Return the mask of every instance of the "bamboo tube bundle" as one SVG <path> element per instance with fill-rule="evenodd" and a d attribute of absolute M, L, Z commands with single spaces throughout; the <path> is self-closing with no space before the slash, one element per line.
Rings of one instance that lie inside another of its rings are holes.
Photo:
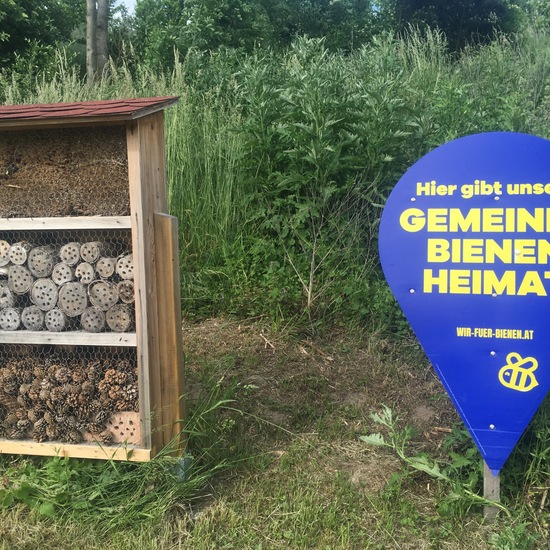
<path fill-rule="evenodd" d="M 21 321 L 21 310 L 17 308 L 5 308 L 0 311 L 0 330 L 13 331 L 19 328 Z"/>
<path fill-rule="evenodd" d="M 127 304 L 135 302 L 134 285 L 133 281 L 129 280 L 123 280 L 118 283 L 117 287 L 120 301 Z"/>
<path fill-rule="evenodd" d="M 80 254 L 81 244 L 77 242 L 69 242 L 61 247 L 59 255 L 62 261 L 68 265 L 71 266 L 78 264 L 81 258 Z"/>
<path fill-rule="evenodd" d="M 51 332 L 60 332 L 64 330 L 68 324 L 68 320 L 66 315 L 61 309 L 57 308 L 53 308 L 45 313 L 44 319 L 45 325 L 47 330 Z"/>
<path fill-rule="evenodd" d="M 127 304 L 116 304 L 107 310 L 105 316 L 108 327 L 115 332 L 125 332 L 129 331 L 133 324 L 134 319 L 133 308 Z"/>
<path fill-rule="evenodd" d="M 100 309 L 94 306 L 85 309 L 82 313 L 80 319 L 82 328 L 88 332 L 97 333 L 102 331 L 105 327 L 105 313 Z"/>
<path fill-rule="evenodd" d="M 11 246 L 8 242 L 4 240 L 0 240 L 0 266 L 4 266 L 8 265 L 10 261 L 9 258 L 9 251 L 11 247 Z"/>
<path fill-rule="evenodd" d="M 27 330 L 36 331 L 43 330 L 44 326 L 45 317 L 45 313 L 39 307 L 35 305 L 31 305 L 23 309 L 21 316 L 21 321 L 23 325 Z"/>
<path fill-rule="evenodd" d="M 54 267 L 52 271 L 51 277 L 55 284 L 59 286 L 69 282 L 73 281 L 75 273 L 73 268 L 69 265 L 64 262 L 58 262 Z"/>
<path fill-rule="evenodd" d="M 95 271 L 93 265 L 89 263 L 85 262 L 81 262 L 76 266 L 75 271 L 75 277 L 79 280 L 81 284 L 85 284 L 85 285 L 89 284 L 94 280 L 95 276 Z"/>
<path fill-rule="evenodd" d="M 32 275 L 38 278 L 42 278 L 50 276 L 56 261 L 56 250 L 53 246 L 47 245 L 46 246 L 36 247 L 29 252 L 27 260 L 27 266 Z"/>
<path fill-rule="evenodd" d="M 4 280 L 0 280 L 0 309 L 8 308 L 14 306 L 15 302 L 15 297 L 13 293 L 8 286 L 8 282 Z"/>
<path fill-rule="evenodd" d="M 120 278 L 125 280 L 128 279 L 133 279 L 133 254 L 129 254 L 121 257 L 117 260 L 116 271 Z"/>
<path fill-rule="evenodd" d="M 25 241 L 21 241 L 12 245 L 9 250 L 8 255 L 9 259 L 12 264 L 19 265 L 24 265 L 28 258 L 28 255 L 32 248 L 32 246 L 29 242 Z"/>
<path fill-rule="evenodd" d="M 30 291 L 34 279 L 28 269 L 24 266 L 14 265 L 9 268 L 8 279 L 8 287 L 16 294 L 21 295 Z"/>
<path fill-rule="evenodd" d="M 117 303 L 119 299 L 118 289 L 116 285 L 107 281 L 101 280 L 96 280 L 91 283 L 88 288 L 88 293 L 91 304 L 104 311 L 106 311 Z"/>
<path fill-rule="evenodd" d="M 115 272 L 116 266 L 116 262 L 117 262 L 116 258 L 107 257 L 103 256 L 97 262 L 95 266 L 96 272 L 102 279 L 106 279 L 112 276 Z"/>
<path fill-rule="evenodd" d="M 48 311 L 52 309 L 56 306 L 58 299 L 58 288 L 55 282 L 49 278 L 39 278 L 33 284 L 31 290 L 31 301 L 43 311 Z"/>
<path fill-rule="evenodd" d="M 97 262 L 101 256 L 103 251 L 104 247 L 103 243 L 99 242 L 90 242 L 82 244 L 80 251 L 81 259 L 88 263 L 93 264 Z"/>
<path fill-rule="evenodd" d="M 86 289 L 81 283 L 75 282 L 69 282 L 59 288 L 58 307 L 67 317 L 75 317 L 81 315 L 88 305 Z"/>

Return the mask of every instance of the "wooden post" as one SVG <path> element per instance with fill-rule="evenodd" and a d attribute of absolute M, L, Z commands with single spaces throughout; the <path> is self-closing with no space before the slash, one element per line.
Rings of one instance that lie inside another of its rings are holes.
<path fill-rule="evenodd" d="M 175 455 L 181 455 L 185 446 L 185 440 L 182 422 L 185 415 L 182 338 L 182 323 L 179 278 L 178 233 L 178 218 L 161 213 L 154 213 L 156 240 L 157 292 L 160 306 L 158 312 L 159 334 L 163 335 L 163 344 L 159 351 L 162 397 L 162 422 L 163 442 L 165 446 L 171 445 Z"/>
<path fill-rule="evenodd" d="M 484 499 L 498 503 L 500 502 L 500 475 L 494 476 L 484 460 Z M 486 519 L 490 521 L 495 519 L 499 512 L 499 507 L 487 505 L 484 508 L 484 515 Z"/>

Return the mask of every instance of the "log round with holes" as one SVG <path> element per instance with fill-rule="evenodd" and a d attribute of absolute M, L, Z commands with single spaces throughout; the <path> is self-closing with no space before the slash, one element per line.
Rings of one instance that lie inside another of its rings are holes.
<path fill-rule="evenodd" d="M 73 281 L 74 277 L 74 269 L 69 265 L 63 262 L 58 262 L 54 267 L 52 271 L 51 278 L 56 285 L 60 286 L 65 283 Z"/>
<path fill-rule="evenodd" d="M 101 242 L 88 242 L 81 245 L 80 253 L 81 257 L 84 261 L 92 264 L 98 261 L 102 254 L 104 246 Z"/>
<path fill-rule="evenodd" d="M 118 290 L 119 296 L 120 301 L 127 304 L 135 302 L 134 285 L 133 281 L 129 280 L 124 280 L 119 282 L 117 286 Z"/>
<path fill-rule="evenodd" d="M 117 260 L 116 273 L 123 279 L 133 279 L 133 254 L 129 254 L 121 257 Z"/>
<path fill-rule="evenodd" d="M 83 284 L 90 284 L 94 280 L 95 276 L 95 271 L 93 265 L 89 263 L 85 262 L 81 262 L 76 266 L 75 271 L 75 277 Z"/>
<path fill-rule="evenodd" d="M 133 308 L 127 304 L 116 304 L 107 311 L 105 315 L 107 324 L 110 329 L 115 332 L 127 332 L 131 328 L 134 319 Z"/>
<path fill-rule="evenodd" d="M 88 292 L 90 303 L 104 311 L 106 311 L 117 303 L 119 299 L 118 289 L 116 284 L 102 280 L 95 280 L 88 286 Z"/>
<path fill-rule="evenodd" d="M 0 330 L 13 331 L 19 328 L 21 320 L 21 310 L 17 308 L 5 308 L 0 311 Z"/>
<path fill-rule="evenodd" d="M 9 250 L 8 256 L 12 264 L 19 265 L 23 265 L 27 261 L 28 255 L 33 246 L 28 241 L 22 241 L 12 245 Z"/>
<path fill-rule="evenodd" d="M 85 331 L 95 333 L 101 332 L 105 327 L 105 313 L 100 309 L 94 306 L 85 309 L 80 316 L 81 326 Z"/>
<path fill-rule="evenodd" d="M 95 266 L 96 272 L 101 278 L 105 279 L 111 277 L 115 272 L 117 259 L 109 257 L 100 257 Z"/>
<path fill-rule="evenodd" d="M 8 264 L 10 262 L 9 257 L 9 251 L 11 247 L 10 243 L 4 240 L 0 240 L 0 266 L 4 266 Z"/>
<path fill-rule="evenodd" d="M 33 284 L 31 290 L 31 301 L 43 311 L 48 311 L 52 309 L 57 305 L 58 297 L 58 287 L 52 279 L 48 278 L 39 278 Z"/>
<path fill-rule="evenodd" d="M 21 322 L 26 329 L 33 331 L 38 331 L 43 330 L 44 326 L 45 314 L 38 306 L 34 305 L 23 308 L 21 315 Z"/>
<path fill-rule="evenodd" d="M 63 311 L 58 308 L 53 309 L 45 313 L 44 321 L 47 330 L 53 332 L 59 332 L 63 331 L 66 327 L 68 322 L 67 317 Z"/>
<path fill-rule="evenodd" d="M 34 277 L 40 278 L 49 277 L 56 262 L 56 249 L 52 246 L 48 245 L 46 246 L 38 247 L 34 248 L 28 253 L 27 264 L 28 269 Z"/>
<path fill-rule="evenodd" d="M 79 263 L 81 258 L 80 253 L 81 244 L 77 242 L 69 242 L 61 247 L 59 254 L 62 261 L 68 265 L 73 266 Z"/>
<path fill-rule="evenodd" d="M 9 268 L 8 279 L 8 287 L 16 294 L 21 295 L 30 291 L 34 279 L 28 269 L 23 266 L 14 265 Z"/>
<path fill-rule="evenodd" d="M 59 309 L 69 317 L 75 317 L 82 314 L 88 305 L 86 288 L 81 283 L 71 282 L 61 286 L 59 290 L 58 305 Z"/>
<path fill-rule="evenodd" d="M 13 307 L 15 303 L 15 298 L 14 294 L 8 285 L 8 281 L 0 280 L 0 309 L 8 308 L 9 307 Z"/>

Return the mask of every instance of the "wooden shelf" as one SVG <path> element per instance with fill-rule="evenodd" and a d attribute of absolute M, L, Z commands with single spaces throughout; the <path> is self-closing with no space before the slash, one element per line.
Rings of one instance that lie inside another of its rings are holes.
<path fill-rule="evenodd" d="M 23 454 L 41 456 L 55 456 L 77 458 L 84 458 L 110 460 L 124 460 L 140 462 L 149 461 L 151 458 L 151 450 L 130 445 L 107 446 L 96 443 L 66 444 L 58 442 L 37 443 L 31 440 L 0 440 L 0 453 L 15 454 Z"/>
<path fill-rule="evenodd" d="M 131 216 L 125 216 L 108 217 L 98 216 L 83 216 L 81 217 L 62 217 L 40 218 L 0 218 L 0 231 L 19 230 L 70 230 L 93 229 L 131 229 Z"/>
<path fill-rule="evenodd" d="M 137 345 L 136 333 L 118 333 L 114 332 L 102 333 L 93 333 L 81 331 L 56 332 L 42 331 L 0 331 L 0 344 L 42 344 L 65 345 L 76 345 L 133 347 Z"/>

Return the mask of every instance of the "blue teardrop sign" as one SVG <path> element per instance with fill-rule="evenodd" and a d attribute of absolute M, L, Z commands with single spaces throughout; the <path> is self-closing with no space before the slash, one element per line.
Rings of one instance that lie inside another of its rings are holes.
<path fill-rule="evenodd" d="M 535 136 L 513 133 L 485 133 L 460 138 L 435 149 L 412 166 L 398 182 L 387 201 L 381 221 L 379 241 L 381 263 L 388 283 L 490 469 L 498 473 L 550 388 L 550 141 Z"/>

